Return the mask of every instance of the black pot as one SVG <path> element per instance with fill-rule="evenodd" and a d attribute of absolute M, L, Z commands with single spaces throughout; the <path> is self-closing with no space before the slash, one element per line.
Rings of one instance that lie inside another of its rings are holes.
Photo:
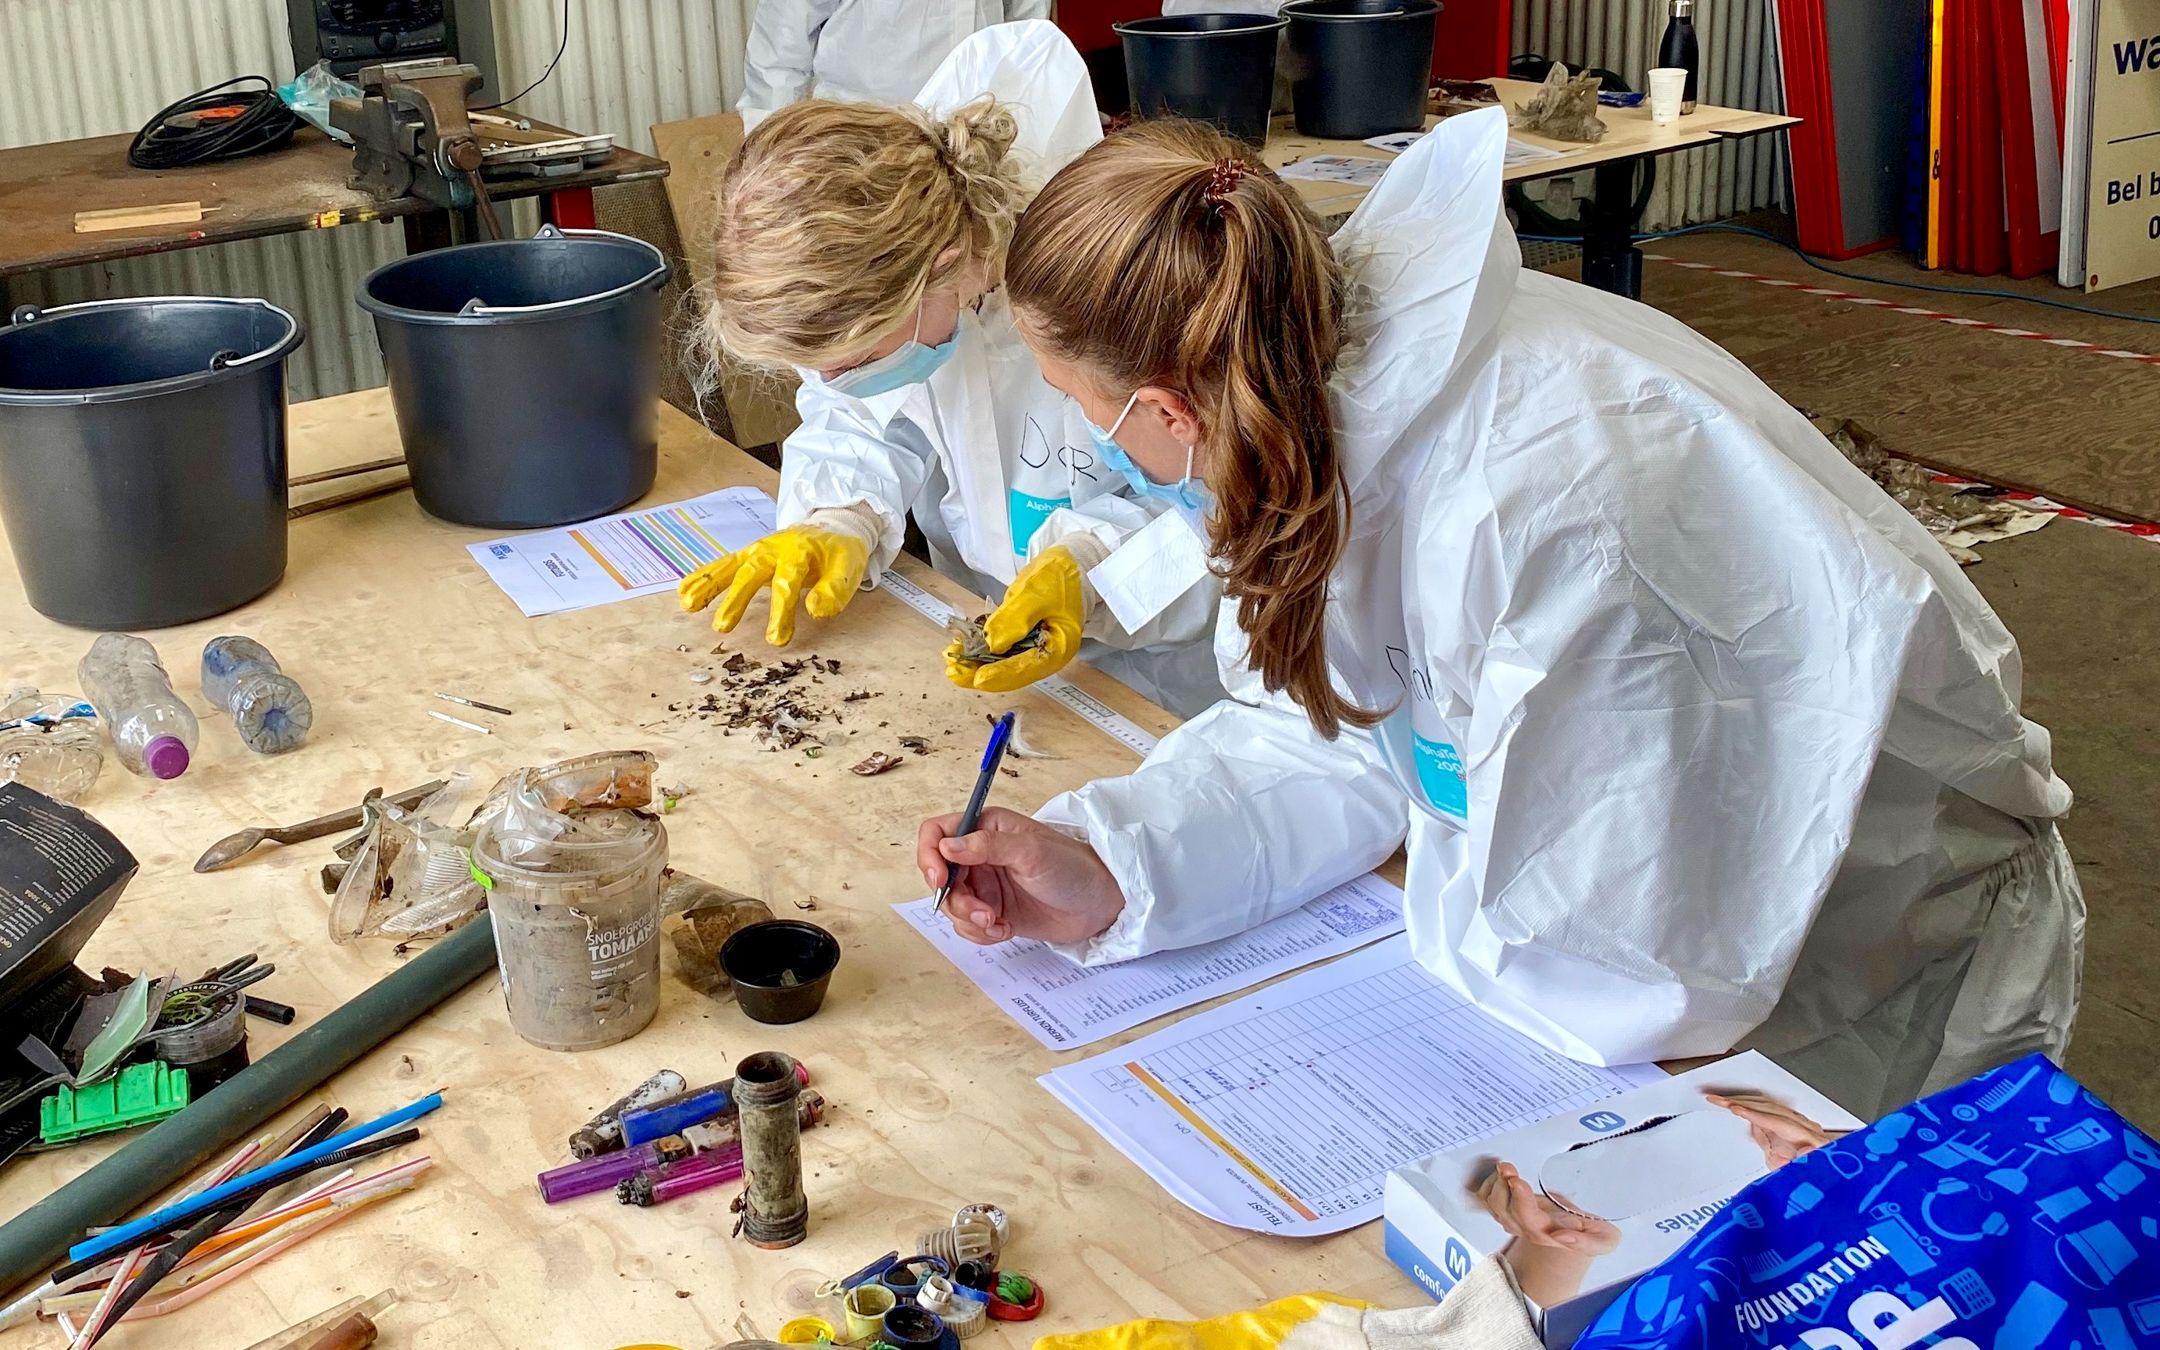
<path fill-rule="evenodd" d="M 1280 10 L 1288 26 L 1292 104 L 1297 130 L 1306 135 L 1331 139 L 1356 139 L 1421 128 L 1424 124 L 1437 18 L 1442 6 L 1434 0 L 1294 0 Z"/>
<path fill-rule="evenodd" d="M 1274 89 L 1278 38 L 1286 21 L 1261 14 L 1216 13 L 1145 18 L 1113 24 L 1123 46 L 1134 117 L 1180 116 L 1208 122 L 1258 147 L 1266 142 Z"/>
<path fill-rule="evenodd" d="M 840 944 L 826 929 L 798 920 L 774 920 L 750 925 L 736 931 L 722 946 L 718 963 L 734 984 L 738 1005 L 750 1019 L 766 1024 L 784 1024 L 804 1020 L 818 1012 L 840 957 Z"/>

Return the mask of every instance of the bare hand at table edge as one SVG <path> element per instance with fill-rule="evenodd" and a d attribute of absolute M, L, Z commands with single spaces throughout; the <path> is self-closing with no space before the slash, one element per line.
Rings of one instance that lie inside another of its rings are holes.
<path fill-rule="evenodd" d="M 1531 1186 L 1511 1163 L 1501 1160 L 1475 1192 L 1481 1204 L 1510 1237 L 1539 1246 L 1553 1247 L 1591 1257 L 1609 1253 L 1620 1241 L 1620 1231 L 1608 1221 L 1571 1212 Z"/>
<path fill-rule="evenodd" d="M 975 833 L 954 837 L 962 819 L 958 812 L 927 819 L 918 830 L 917 862 L 926 883 L 934 889 L 953 877 L 945 908 L 958 934 L 979 945 L 991 945 L 1020 937 L 1059 943 L 1083 942 L 1110 927 L 1125 904 L 1118 883 L 1087 842 L 1073 838 L 1007 808 L 984 809 Z"/>
<path fill-rule="evenodd" d="M 1525 1296 L 1543 1308 L 1555 1307 L 1580 1293 L 1592 1263 L 1619 1245 L 1621 1233 L 1611 1222 L 1571 1212 L 1530 1185 L 1510 1162 L 1497 1161 L 1488 1177 L 1474 1189 L 1475 1196 L 1511 1239 L 1500 1253 Z"/>
<path fill-rule="evenodd" d="M 1747 1124 L 1754 1142 L 1762 1149 L 1767 1167 L 1773 1170 L 1842 1136 L 1843 1132 L 1832 1133 L 1794 1108 L 1766 1095 L 1753 1092 L 1738 1092 L 1728 1095 L 1705 1093 L 1704 1098 L 1711 1105 L 1731 1112 Z"/>

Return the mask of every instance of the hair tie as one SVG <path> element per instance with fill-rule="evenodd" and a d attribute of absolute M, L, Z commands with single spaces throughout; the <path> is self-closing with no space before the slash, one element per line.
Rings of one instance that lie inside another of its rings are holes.
<path fill-rule="evenodd" d="M 1232 158 L 1219 161 L 1212 167 L 1203 199 L 1211 206 L 1219 208 L 1230 193 L 1235 189 L 1246 173 L 1246 165 L 1240 160 Z"/>

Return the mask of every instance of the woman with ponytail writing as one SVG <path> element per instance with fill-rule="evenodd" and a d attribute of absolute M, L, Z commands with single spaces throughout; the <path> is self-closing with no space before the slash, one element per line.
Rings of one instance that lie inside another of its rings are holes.
<path fill-rule="evenodd" d="M 1682 325 L 1642 306 L 1525 269 L 1499 206 L 1505 115 L 1494 110 L 1452 117 L 1408 151 L 1332 240 L 1245 149 L 1199 126 L 1152 122 L 1104 141 L 1053 178 L 1020 222 L 1006 264 L 1015 321 L 1045 370 L 1146 480 L 1186 497 L 1227 596 L 1216 645 L 1233 697 L 1171 734 L 1135 773 L 1053 799 L 1035 819 L 994 810 L 965 838 L 951 816 L 926 822 L 918 846 L 926 883 L 954 882 L 947 909 L 976 942 L 1038 936 L 1090 964 L 1209 941 L 1273 917 L 1407 849 L 1409 934 L 1420 961 L 1491 1014 L 1578 1060 L 1613 1064 L 1761 1048 L 1865 1117 L 2033 1049 L 2062 1052 L 2076 1011 L 2084 906 L 2054 822 L 2070 806 L 2042 729 L 2022 719 L 2016 644 L 1938 544 L 1739 363 Z"/>
<path fill-rule="evenodd" d="M 1221 588 L 1202 568 L 1190 587 L 1150 605 L 1105 604 L 1086 577 L 1169 507 L 1132 496 L 1123 476 L 1099 461 L 1073 402 L 1045 382 L 999 290 L 1005 246 L 1021 206 L 1048 175 L 1101 136 L 1083 60 L 1052 24 L 1036 21 L 987 28 L 955 49 L 913 104 L 895 108 L 809 99 L 766 117 L 731 162 L 720 192 L 713 275 L 704 310 L 709 385 L 722 359 L 799 373 L 801 426 L 783 444 L 777 532 L 686 577 L 679 592 L 687 610 L 717 603 L 715 628 L 733 631 L 759 593 L 770 590 L 766 637 L 776 646 L 792 641 L 799 609 L 829 620 L 893 561 L 912 513 L 939 569 L 976 593 L 1006 597 L 988 637 L 1001 652 L 1036 634 L 1028 651 L 978 668 L 951 656 L 955 680 L 991 693 L 1020 688 L 1083 656 L 1172 709 L 1190 715 L 1222 696 L 1208 641 Z"/>

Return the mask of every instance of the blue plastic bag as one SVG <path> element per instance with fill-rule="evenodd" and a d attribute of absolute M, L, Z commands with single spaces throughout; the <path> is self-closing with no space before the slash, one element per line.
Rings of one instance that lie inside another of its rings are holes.
<path fill-rule="evenodd" d="M 2025 1350 L 2030 1346 L 2122 1350 L 2160 1345 L 2160 1147 L 2037 1053 L 1891 1114 L 1869 1128 L 1805 1155 L 1746 1188 L 1686 1247 L 1631 1286 L 1576 1343 L 1576 1350 L 1761 1347 L 1765 1350 Z"/>
<path fill-rule="evenodd" d="M 294 80 L 277 87 L 278 97 L 295 113 L 342 144 L 351 144 L 351 137 L 329 125 L 328 104 L 332 98 L 360 99 L 363 95 L 361 88 L 333 72 L 327 61 L 319 61 L 313 66 L 296 76 Z"/>

